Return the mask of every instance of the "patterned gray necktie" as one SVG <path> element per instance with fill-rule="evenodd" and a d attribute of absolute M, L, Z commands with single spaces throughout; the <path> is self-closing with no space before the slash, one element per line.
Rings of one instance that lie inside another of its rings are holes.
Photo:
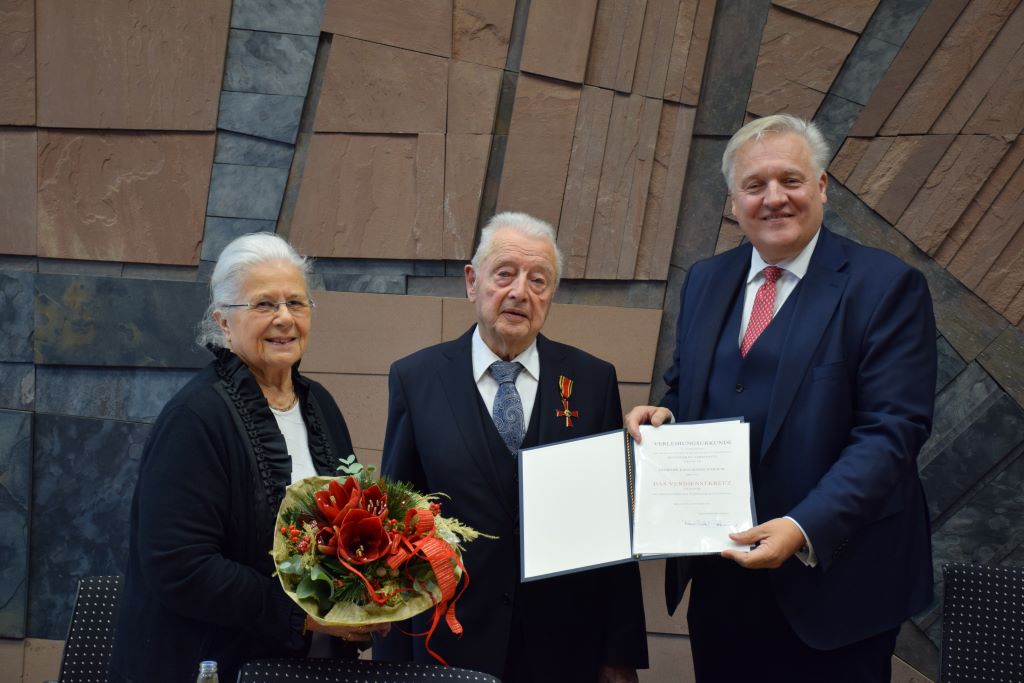
<path fill-rule="evenodd" d="M 515 362 L 496 361 L 489 366 L 489 372 L 499 384 L 493 407 L 492 414 L 495 425 L 512 455 L 517 454 L 525 434 L 525 424 L 523 406 L 515 384 L 516 377 L 524 368 L 522 364 Z"/>

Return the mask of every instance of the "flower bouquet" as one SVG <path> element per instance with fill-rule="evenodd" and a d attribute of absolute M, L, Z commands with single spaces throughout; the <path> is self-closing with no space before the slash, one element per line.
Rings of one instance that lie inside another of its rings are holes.
<path fill-rule="evenodd" d="M 441 517 L 438 496 L 421 494 L 405 483 L 372 479 L 373 467 L 362 467 L 351 455 L 342 461 L 342 477 L 311 477 L 288 486 L 277 517 L 272 554 L 280 581 L 287 594 L 320 624 L 355 626 L 403 620 L 432 608 L 435 614 L 426 639 L 427 650 L 440 660 L 429 648 L 429 641 L 442 616 L 454 634 L 461 635 L 462 628 L 455 616 L 455 603 L 470 581 L 461 560 L 462 543 L 474 540 L 481 534 L 454 519 Z"/>

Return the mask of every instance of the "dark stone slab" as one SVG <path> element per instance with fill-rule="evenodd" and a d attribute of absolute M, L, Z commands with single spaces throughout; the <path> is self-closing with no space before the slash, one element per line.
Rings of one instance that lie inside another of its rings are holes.
<path fill-rule="evenodd" d="M 453 276 L 464 276 L 464 267 L 470 261 L 446 261 L 445 266 L 444 275 Z"/>
<path fill-rule="evenodd" d="M 314 272 L 326 274 L 386 275 L 391 276 L 421 274 L 417 272 L 417 262 L 405 259 L 366 259 L 344 258 L 316 258 L 313 263 Z"/>
<path fill-rule="evenodd" d="M 125 263 L 122 272 L 122 277 L 128 279 L 169 280 L 192 282 L 196 280 L 197 267 L 191 266 Z"/>
<path fill-rule="evenodd" d="M 466 298 L 466 287 L 464 277 L 426 277 L 410 276 L 407 280 L 407 294 L 421 296 L 434 296 L 456 298 Z"/>
<path fill-rule="evenodd" d="M 193 369 L 143 368 L 103 368 L 42 365 L 36 369 L 36 410 L 41 413 L 110 419 L 137 422 L 153 422 L 167 401 L 196 374 Z"/>
<path fill-rule="evenodd" d="M 34 357 L 36 364 L 105 366 L 199 368 L 209 361 L 209 354 L 194 343 L 194 330 L 208 303 L 207 285 L 200 283 L 193 283 L 54 275 L 38 275 L 36 279 L 36 328 Z"/>
<path fill-rule="evenodd" d="M 506 60 L 506 70 L 513 72 L 519 72 L 531 0 L 515 0 L 516 4 L 510 33 L 508 50 Z"/>
<path fill-rule="evenodd" d="M 761 42 L 761 37 L 771 4 L 770 0 L 719 0 L 716 5 L 713 32 L 711 36 L 693 132 L 694 136 L 705 135 L 731 136 L 743 124 Z M 695 177 L 687 173 L 688 180 Z"/>
<path fill-rule="evenodd" d="M 930 0 L 881 0 L 861 35 L 885 41 L 898 46 L 902 45 L 929 4 Z"/>
<path fill-rule="evenodd" d="M 862 35 L 855 45 L 830 89 L 831 94 L 862 105 L 866 105 L 882 77 L 899 50 L 899 46 L 886 41 Z"/>
<path fill-rule="evenodd" d="M 1024 406 L 1024 330 L 1012 326 L 1007 328 L 977 357 L 980 363 L 1020 406 Z"/>
<path fill-rule="evenodd" d="M 231 92 L 225 91 L 221 93 L 218 120 L 218 129 L 246 134 L 292 144 L 295 142 L 304 102 L 304 97 L 294 96 Z"/>
<path fill-rule="evenodd" d="M 813 119 L 818 126 L 826 140 L 833 158 L 846 138 L 849 130 L 863 109 L 862 105 L 832 94 L 826 95 Z"/>
<path fill-rule="evenodd" d="M 720 171 L 722 155 L 727 144 L 726 138 L 693 137 L 688 159 L 686 175 L 687 181 L 684 186 L 672 255 L 671 265 L 687 271 L 696 261 L 713 256 L 722 220 L 722 213 L 727 194 L 727 187 Z"/>
<path fill-rule="evenodd" d="M 39 414 L 36 419 L 36 450 L 33 467 L 32 521 L 30 539 L 30 592 L 32 597 L 28 618 L 28 637 L 61 639 L 65 637 L 78 579 L 89 575 L 124 574 L 128 549 L 129 509 L 143 446 L 151 426 L 146 424 Z"/>
<path fill-rule="evenodd" d="M 33 409 L 35 397 L 35 366 L 31 363 L 22 363 L 0 362 L 0 409 L 7 409 L 28 411 Z"/>
<path fill-rule="evenodd" d="M 492 138 L 484 184 L 481 195 L 480 209 L 478 217 L 478 225 L 485 224 L 496 212 L 497 198 L 503 170 L 504 159 L 507 146 L 507 135 L 494 134 Z"/>
<path fill-rule="evenodd" d="M 123 264 L 119 262 L 96 261 L 65 259 L 51 259 L 39 258 L 38 263 L 38 272 L 48 274 L 81 275 L 103 277 L 120 277 L 123 271 Z"/>
<path fill-rule="evenodd" d="M 413 274 L 420 276 L 444 276 L 446 273 L 446 261 L 413 261 Z M 456 274 L 462 274 L 461 266 Z"/>
<path fill-rule="evenodd" d="M 234 28 L 282 32 L 314 36 L 319 35 L 325 0 L 234 0 L 230 25 Z"/>
<path fill-rule="evenodd" d="M 308 86 L 318 41 L 317 36 L 305 36 L 238 29 L 230 29 L 223 85 L 225 91 L 283 95 L 305 96 Z"/>
<path fill-rule="evenodd" d="M 24 256 L 0 255 L 0 271 L 37 272 L 37 258 L 33 256 Z"/>
<path fill-rule="evenodd" d="M 29 570 L 29 506 L 31 489 L 32 443 L 32 413 L 0 410 L 0 529 L 0 557 L 4 558 L 0 565 L 0 638 L 25 638 Z"/>
<path fill-rule="evenodd" d="M 207 216 L 205 222 L 201 260 L 211 262 L 215 262 L 224 248 L 229 242 L 242 235 L 255 232 L 275 232 L 275 224 L 274 220 L 259 220 L 239 218 L 228 218 L 213 216 Z"/>
<path fill-rule="evenodd" d="M 294 150 L 294 145 L 231 132 L 222 130 L 218 132 L 213 160 L 217 163 L 280 168 L 290 168 Z"/>
<path fill-rule="evenodd" d="M 919 454 L 918 463 L 919 469 L 925 469 L 933 458 L 949 445 L 950 441 L 970 426 L 1002 390 L 977 363 L 970 363 L 942 390 L 937 392 L 931 437 L 926 443 Z"/>
<path fill-rule="evenodd" d="M 214 163 L 213 166 L 207 211 L 208 216 L 235 218 L 245 218 L 274 221 L 278 217 L 288 176 L 288 169 Z"/>
<path fill-rule="evenodd" d="M 665 282 L 661 281 L 562 280 L 554 297 L 554 301 L 558 303 L 656 309 L 661 309 L 665 298 Z"/>
<path fill-rule="evenodd" d="M 320 281 L 317 289 L 323 289 L 329 291 L 392 294 L 406 294 L 406 275 L 382 275 L 331 273 L 317 274 Z"/>
<path fill-rule="evenodd" d="M 672 266 L 669 272 L 669 279 L 666 285 L 665 300 L 653 370 L 650 397 L 651 404 L 657 405 L 665 394 L 666 386 L 663 380 L 664 375 L 672 365 L 676 339 L 676 325 L 679 311 L 681 291 L 688 271 Z"/>
<path fill-rule="evenodd" d="M 963 360 L 946 340 L 940 336 L 937 341 L 938 359 L 938 372 L 936 389 L 937 393 L 942 391 L 947 385 L 967 367 L 966 363 Z"/>
<path fill-rule="evenodd" d="M 0 361 L 17 362 L 31 362 L 34 324 L 33 299 L 33 284 L 36 274 L 25 272 L 0 272 L 0 312 L 0 333 L 5 341 L 0 346 Z"/>

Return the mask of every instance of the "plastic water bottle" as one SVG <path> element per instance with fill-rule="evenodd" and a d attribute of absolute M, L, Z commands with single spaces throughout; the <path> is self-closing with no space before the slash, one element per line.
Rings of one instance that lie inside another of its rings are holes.
<path fill-rule="evenodd" d="M 217 668 L 217 662 L 210 660 L 200 662 L 199 673 L 195 683 L 219 683 Z"/>

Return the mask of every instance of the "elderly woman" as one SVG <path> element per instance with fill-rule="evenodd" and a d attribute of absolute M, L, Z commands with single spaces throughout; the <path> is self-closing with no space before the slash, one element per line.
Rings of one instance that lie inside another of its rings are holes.
<path fill-rule="evenodd" d="M 118 622 L 110 680 L 150 683 L 194 681 L 200 660 L 217 660 L 222 681 L 233 681 L 242 662 L 253 657 L 303 656 L 309 648 L 308 630 L 322 630 L 281 590 L 270 555 L 276 511 L 289 482 L 308 476 L 335 474 L 339 459 L 353 452 L 349 431 L 336 403 L 321 385 L 300 375 L 297 368 L 309 338 L 313 309 L 307 285 L 308 263 L 282 239 L 270 233 L 243 235 L 224 248 L 210 281 L 211 301 L 197 340 L 213 352 L 215 358 L 166 405 L 153 427 L 145 448 L 131 511 L 129 563 Z M 358 629 L 330 629 L 331 635 L 360 640 Z"/>

